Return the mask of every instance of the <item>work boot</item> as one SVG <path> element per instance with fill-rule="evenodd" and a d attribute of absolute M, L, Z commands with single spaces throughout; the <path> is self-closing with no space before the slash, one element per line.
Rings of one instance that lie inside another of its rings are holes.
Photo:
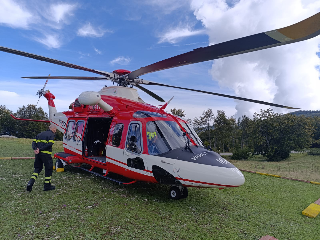
<path fill-rule="evenodd" d="M 44 183 L 44 191 L 46 191 L 55 190 L 55 186 L 51 185 L 51 183 Z"/>
<path fill-rule="evenodd" d="M 27 186 L 27 191 L 31 192 L 32 190 L 33 185 L 35 181 L 35 179 L 31 178 L 28 183 Z"/>

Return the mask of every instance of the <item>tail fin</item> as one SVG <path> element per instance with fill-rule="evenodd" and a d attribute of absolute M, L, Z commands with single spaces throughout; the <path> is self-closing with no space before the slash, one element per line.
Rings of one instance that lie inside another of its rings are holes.
<path fill-rule="evenodd" d="M 55 96 L 48 90 L 44 92 L 43 95 L 48 101 L 49 114 L 49 118 L 50 122 L 54 124 L 60 132 L 65 133 L 66 129 L 67 118 L 66 115 L 61 112 L 57 112 L 57 110 L 54 103 Z"/>
<path fill-rule="evenodd" d="M 53 99 L 55 99 L 55 96 L 48 90 L 44 92 L 43 96 L 48 100 L 49 116 L 49 120 L 52 122 L 54 114 L 57 113 L 57 112 Z"/>

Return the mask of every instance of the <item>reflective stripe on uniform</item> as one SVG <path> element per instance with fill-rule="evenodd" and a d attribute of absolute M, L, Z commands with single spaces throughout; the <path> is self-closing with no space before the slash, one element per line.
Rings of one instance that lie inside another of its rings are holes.
<path fill-rule="evenodd" d="M 156 132 L 147 132 L 147 138 L 150 140 L 155 137 L 156 137 Z"/>
<path fill-rule="evenodd" d="M 40 151 L 41 153 L 52 154 L 52 152 L 46 151 Z"/>
<path fill-rule="evenodd" d="M 50 183 L 51 181 L 51 176 L 49 177 L 45 177 L 45 183 Z"/>
<path fill-rule="evenodd" d="M 48 140 L 50 141 L 44 140 L 32 140 L 37 143 L 39 142 L 48 143 L 53 143 L 54 145 L 54 140 Z"/>
<path fill-rule="evenodd" d="M 48 141 L 46 140 L 37 140 L 37 142 L 41 142 L 48 143 Z"/>
<path fill-rule="evenodd" d="M 36 180 L 38 176 L 38 173 L 33 173 L 31 178 Z"/>

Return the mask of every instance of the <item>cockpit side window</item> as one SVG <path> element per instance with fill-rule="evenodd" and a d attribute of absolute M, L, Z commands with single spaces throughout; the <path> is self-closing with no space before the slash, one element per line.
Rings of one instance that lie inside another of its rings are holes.
<path fill-rule="evenodd" d="M 146 125 L 147 138 L 148 146 L 148 153 L 151 155 L 158 155 L 169 151 L 175 149 L 183 147 L 186 145 L 182 130 L 179 127 L 176 122 L 172 121 L 149 121 Z"/>
<path fill-rule="evenodd" d="M 113 134 L 112 137 L 112 146 L 119 147 L 121 141 L 122 135 L 123 130 L 124 126 L 123 124 L 116 124 L 114 128 Z"/>
<path fill-rule="evenodd" d="M 159 129 L 154 121 L 151 121 L 147 123 L 146 128 L 147 135 L 148 149 L 148 153 L 151 155 L 157 155 L 162 153 L 167 152 L 170 150 L 170 147 L 167 142 L 160 129 Z"/>
<path fill-rule="evenodd" d="M 141 127 L 141 123 L 139 122 L 132 122 L 134 123 L 130 123 L 128 130 L 126 142 L 126 149 L 131 152 L 138 154 L 142 153 L 142 144 Z"/>

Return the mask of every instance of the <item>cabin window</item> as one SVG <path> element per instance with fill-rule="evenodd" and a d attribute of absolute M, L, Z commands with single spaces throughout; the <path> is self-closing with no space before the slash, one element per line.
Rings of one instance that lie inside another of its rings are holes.
<path fill-rule="evenodd" d="M 134 113 L 133 116 L 135 118 L 141 118 L 156 117 L 166 118 L 167 117 L 166 115 L 155 112 L 143 111 L 138 111 Z"/>
<path fill-rule="evenodd" d="M 85 122 L 82 120 L 78 120 L 80 121 L 77 121 L 75 134 L 74 136 L 74 140 L 77 140 L 75 141 L 80 142 L 82 138 L 82 135 L 84 130 Z"/>
<path fill-rule="evenodd" d="M 158 155 L 169 151 L 175 149 L 183 147 L 186 145 L 186 141 L 183 135 L 182 131 L 176 122 L 170 121 L 149 121 L 146 126 L 147 137 L 148 147 L 148 153 L 151 155 Z"/>
<path fill-rule="evenodd" d="M 139 154 L 142 152 L 142 145 L 141 128 L 141 124 L 138 122 L 133 122 L 135 123 L 130 123 L 128 130 L 126 142 L 126 149 L 131 152 Z"/>
<path fill-rule="evenodd" d="M 65 135 L 65 139 L 69 141 L 71 139 L 72 139 L 75 132 L 75 126 L 76 128 L 75 122 L 74 120 L 70 120 L 68 123 L 67 129 Z"/>
<path fill-rule="evenodd" d="M 112 146 L 119 147 L 121 141 L 123 129 L 124 125 L 122 124 L 116 124 L 114 128 L 113 134 L 112 137 Z"/>

